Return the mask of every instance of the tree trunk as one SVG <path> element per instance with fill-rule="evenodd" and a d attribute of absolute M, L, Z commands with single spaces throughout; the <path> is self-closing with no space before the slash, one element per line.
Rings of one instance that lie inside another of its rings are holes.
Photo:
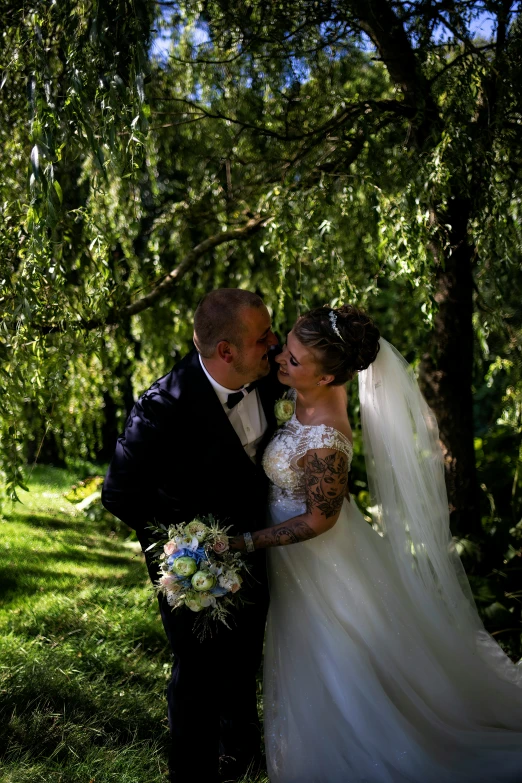
<path fill-rule="evenodd" d="M 112 459 L 116 445 L 117 438 L 122 434 L 125 422 L 132 409 L 134 402 L 132 383 L 133 364 L 128 360 L 124 360 L 117 367 L 115 371 L 120 382 L 123 398 L 123 405 L 125 412 L 124 420 L 117 415 L 121 413 L 121 405 L 116 403 L 113 396 L 109 390 L 103 393 L 104 413 L 104 421 L 101 434 L 101 446 L 96 454 L 96 460 L 103 463 L 108 462 Z"/>
<path fill-rule="evenodd" d="M 474 248 L 469 245 L 467 230 L 471 206 L 469 198 L 452 198 L 443 216 L 443 223 L 451 225 L 450 240 L 451 252 L 447 252 L 443 264 L 442 253 L 434 253 L 438 263 L 436 299 L 439 308 L 429 350 L 422 358 L 420 372 L 423 391 L 438 420 L 441 439 L 445 453 L 446 475 L 453 533 L 477 535 L 480 531 L 476 469 L 475 463 L 472 400 L 473 349 L 472 300 L 473 288 L 472 265 Z M 397 16 L 394 6 L 389 0 L 353 0 L 349 5 L 356 15 L 361 28 L 370 35 L 394 82 L 401 89 L 405 103 L 416 109 L 418 116 L 412 126 L 413 142 L 420 154 L 433 149 L 440 139 L 443 126 L 437 102 L 418 62 L 402 20 Z"/>
<path fill-rule="evenodd" d="M 133 337 L 129 319 L 125 319 L 118 326 L 121 342 L 120 346 L 121 358 L 112 372 L 113 376 L 117 379 L 117 383 L 122 400 L 125 417 L 121 418 L 122 406 L 120 401 L 116 402 L 111 389 L 107 389 L 103 394 L 104 412 L 104 421 L 101 434 L 101 444 L 96 456 L 97 460 L 101 462 L 108 462 L 113 456 L 117 438 L 122 434 L 125 422 L 135 403 L 132 380 L 132 375 L 135 368 L 135 362 L 140 359 L 140 343 Z M 134 361 L 127 356 L 124 346 L 128 343 L 132 344 L 134 351 Z"/>
<path fill-rule="evenodd" d="M 473 304 L 473 282 L 472 267 L 474 248 L 469 244 L 467 230 L 470 207 L 469 200 L 455 198 L 443 219 L 452 226 L 450 237 L 451 250 L 446 256 L 444 265 L 440 264 L 438 270 L 436 299 L 439 308 L 437 313 L 429 351 L 423 355 L 420 368 L 420 379 L 424 394 L 438 421 L 445 457 L 446 476 L 451 516 L 451 528 L 454 535 L 479 535 L 480 529 L 477 476 L 475 467 L 472 385 L 474 340 L 472 320 Z"/>

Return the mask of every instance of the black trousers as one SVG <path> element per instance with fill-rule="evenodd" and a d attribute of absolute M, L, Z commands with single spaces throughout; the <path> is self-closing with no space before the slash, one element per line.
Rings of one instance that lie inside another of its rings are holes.
<path fill-rule="evenodd" d="M 196 779 L 211 783 L 217 783 L 220 760 L 227 778 L 234 779 L 242 776 L 251 766 L 255 768 L 261 760 L 261 728 L 257 713 L 257 674 L 261 663 L 268 599 L 265 553 L 259 552 L 249 556 L 248 564 L 252 574 L 242 588 L 242 595 L 249 601 L 231 614 L 230 629 L 220 623 L 213 628 L 212 635 L 200 640 L 193 626 L 198 615 L 185 608 L 173 612 L 162 595 L 158 597 L 162 621 L 174 658 L 171 680 L 167 689 L 168 714 L 171 737 L 169 768 L 173 783 L 187 783 Z M 158 567 L 148 552 L 145 557 L 152 581 L 158 579 Z M 145 549 L 150 542 L 144 537 L 141 543 Z"/>

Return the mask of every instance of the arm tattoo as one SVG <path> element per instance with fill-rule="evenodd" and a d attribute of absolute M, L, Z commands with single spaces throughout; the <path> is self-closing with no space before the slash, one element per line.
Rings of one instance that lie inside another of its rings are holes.
<path fill-rule="evenodd" d="M 337 517 L 343 502 L 346 492 L 348 472 L 348 464 L 345 456 L 342 452 L 336 451 L 324 457 L 320 457 L 317 452 L 308 453 L 305 458 L 305 468 L 306 500 L 307 512 L 270 528 L 258 531 L 252 533 L 252 538 L 256 549 L 292 544 L 311 539 L 319 534 L 307 521 L 314 512 L 317 519 L 317 512 L 326 519 Z"/>
<path fill-rule="evenodd" d="M 263 548 L 275 546 L 283 546 L 304 541 L 317 536 L 316 531 L 312 529 L 300 515 L 292 519 L 270 528 L 252 533 L 252 537 L 256 548 Z"/>
<path fill-rule="evenodd" d="M 306 456 L 305 465 L 306 501 L 308 513 L 313 513 L 314 509 L 319 510 L 327 519 L 336 515 L 341 508 L 345 494 L 348 473 L 347 460 L 344 454 L 338 450 L 333 453 L 321 459 L 316 452 Z"/>

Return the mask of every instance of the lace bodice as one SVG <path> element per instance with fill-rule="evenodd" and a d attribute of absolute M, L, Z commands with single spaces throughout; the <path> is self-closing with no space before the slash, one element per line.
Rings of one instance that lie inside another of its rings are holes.
<path fill-rule="evenodd" d="M 305 503 L 305 486 L 304 469 L 298 465 L 299 460 L 312 448 L 326 448 L 338 450 L 345 454 L 350 465 L 353 454 L 353 446 L 345 435 L 332 427 L 325 425 L 304 425 L 299 422 L 294 412 L 292 418 L 277 430 L 264 453 L 262 465 L 270 481 L 269 503 L 283 499 L 301 503 Z M 288 396 L 295 401 L 295 393 L 293 388 Z"/>

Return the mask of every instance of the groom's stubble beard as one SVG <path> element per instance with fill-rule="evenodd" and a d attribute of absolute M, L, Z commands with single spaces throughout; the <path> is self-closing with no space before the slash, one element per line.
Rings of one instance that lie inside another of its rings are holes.
<path fill-rule="evenodd" d="M 239 352 L 234 365 L 236 372 L 244 377 L 244 381 L 245 385 L 258 380 L 269 374 L 270 370 L 270 365 L 267 359 L 264 363 L 260 358 L 254 363 L 250 364 L 246 362 L 241 348 L 239 348 Z"/>

